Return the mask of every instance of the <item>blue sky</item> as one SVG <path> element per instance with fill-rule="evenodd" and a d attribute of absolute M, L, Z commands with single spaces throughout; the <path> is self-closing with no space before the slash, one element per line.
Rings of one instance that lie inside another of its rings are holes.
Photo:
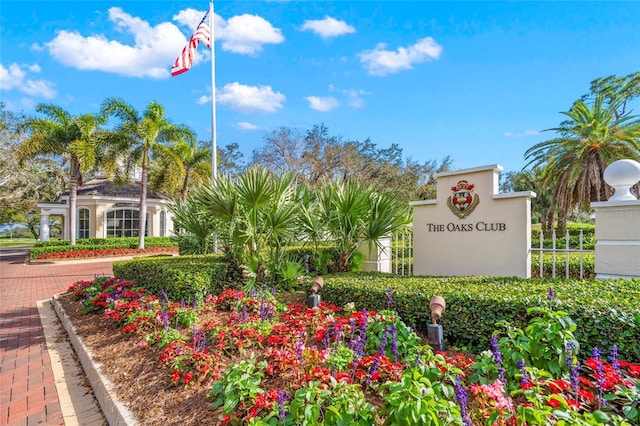
<path fill-rule="evenodd" d="M 574 100 L 587 92 L 592 79 L 613 75 L 626 75 L 640 70 L 640 2 L 576 2 L 286 1 L 219 1 L 215 3 L 216 25 L 215 57 L 217 102 L 217 138 L 219 147 L 236 142 L 247 159 L 263 142 L 264 134 L 283 126 L 304 130 L 323 122 L 331 134 L 360 141 L 370 138 L 380 149 L 398 143 L 405 156 L 417 161 L 438 160 L 451 155 L 456 169 L 498 163 L 507 171 L 519 171 L 525 164 L 523 153 L 534 144 L 553 136 L 539 131 L 558 125 Z M 10 109 L 31 114 L 37 102 L 55 103 L 73 114 L 97 112 L 102 101 L 109 96 L 121 97 L 141 111 L 152 100 L 162 103 L 171 121 L 192 126 L 201 141 L 211 139 L 211 54 L 202 43 L 192 70 L 171 78 L 170 68 L 209 6 L 206 1 L 1 1 L 0 96 Z"/>

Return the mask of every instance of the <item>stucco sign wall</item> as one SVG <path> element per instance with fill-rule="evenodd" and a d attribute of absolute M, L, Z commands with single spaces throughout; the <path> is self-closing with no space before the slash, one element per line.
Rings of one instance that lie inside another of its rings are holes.
<path fill-rule="evenodd" d="M 409 203 L 413 208 L 414 256 L 414 275 L 464 276 L 475 275 L 531 277 L 530 247 L 531 243 L 531 199 L 536 193 L 529 191 L 499 194 L 499 174 L 502 169 L 498 164 L 437 174 L 437 199 Z"/>

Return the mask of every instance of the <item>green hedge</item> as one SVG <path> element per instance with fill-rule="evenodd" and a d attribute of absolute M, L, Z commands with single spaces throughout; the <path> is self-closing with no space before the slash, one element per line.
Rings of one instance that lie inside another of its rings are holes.
<path fill-rule="evenodd" d="M 159 296 L 165 291 L 171 301 L 191 301 L 196 295 L 200 301 L 208 294 L 218 294 L 226 288 L 237 288 L 244 284 L 238 277 L 233 266 L 220 255 L 213 255 L 195 256 L 161 257 L 143 257 L 130 260 L 113 262 L 113 276 L 136 281 L 138 285 L 145 287 L 150 293 Z"/>
<path fill-rule="evenodd" d="M 614 344 L 618 346 L 622 359 L 635 362 L 640 362 L 640 280 L 567 280 L 476 277 L 400 277 L 393 275 L 369 274 L 346 274 L 326 276 L 321 300 L 342 306 L 353 301 L 358 309 L 380 310 L 386 308 L 386 289 L 393 288 L 393 306 L 404 321 L 424 333 L 430 323 L 429 299 L 434 295 L 444 296 L 448 306 L 442 320 L 447 344 L 479 351 L 489 349 L 489 340 L 499 320 L 507 320 L 524 329 L 530 318 L 526 315 L 527 308 L 546 303 L 549 288 L 553 288 L 557 298 L 558 308 L 569 313 L 579 327 L 575 333 L 581 345 L 581 353 L 586 357 L 595 346 L 607 352 Z"/>
<path fill-rule="evenodd" d="M 579 234 L 582 229 L 583 235 L 583 249 L 588 250 L 593 250 L 595 245 L 595 229 L 593 225 L 582 225 L 580 226 L 566 227 L 569 232 L 569 244 L 570 248 L 579 248 L 580 244 Z M 540 243 L 539 239 L 540 235 L 540 229 L 532 229 L 531 233 L 532 243 L 532 247 L 539 247 Z M 556 249 L 562 249 L 566 247 L 566 235 L 557 234 L 556 239 Z M 553 248 L 553 241 L 550 234 L 545 234 L 543 241 L 543 248 Z"/>
<path fill-rule="evenodd" d="M 100 238 L 78 239 L 75 245 L 70 245 L 67 240 L 56 241 L 60 244 L 53 245 L 48 242 L 39 242 L 30 249 L 30 258 L 35 259 L 41 254 L 45 253 L 68 252 L 72 251 L 91 250 L 126 248 L 138 248 L 138 237 L 128 237 L 126 238 Z M 170 237 L 145 237 L 145 248 L 164 247 L 178 247 L 177 242 Z"/>
<path fill-rule="evenodd" d="M 583 278 L 595 278 L 595 257 L 593 252 L 582 253 L 582 258 Z M 580 266 L 581 254 L 575 253 L 569 253 L 569 278 L 580 278 Z M 555 261 L 556 277 L 560 277 L 564 278 L 566 275 L 566 254 L 561 252 L 557 252 Z M 547 277 L 551 277 L 553 273 L 553 255 L 550 253 L 543 253 L 543 275 Z M 531 260 L 531 273 L 533 277 L 539 277 L 540 259 L 539 252 L 532 251 Z"/>

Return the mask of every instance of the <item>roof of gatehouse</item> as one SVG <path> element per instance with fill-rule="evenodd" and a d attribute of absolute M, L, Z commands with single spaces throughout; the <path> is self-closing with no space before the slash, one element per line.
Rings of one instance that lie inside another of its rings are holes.
<path fill-rule="evenodd" d="M 140 186 L 138 182 L 134 183 L 126 184 L 119 186 L 112 181 L 102 178 L 98 178 L 85 182 L 82 186 L 78 186 L 77 195 L 80 196 L 102 196 L 118 198 L 139 198 L 140 194 Z M 167 195 L 160 192 L 155 192 L 148 188 L 147 191 L 147 198 L 155 199 L 168 200 L 172 199 Z M 70 191 L 66 191 L 61 195 L 64 197 L 68 197 Z"/>

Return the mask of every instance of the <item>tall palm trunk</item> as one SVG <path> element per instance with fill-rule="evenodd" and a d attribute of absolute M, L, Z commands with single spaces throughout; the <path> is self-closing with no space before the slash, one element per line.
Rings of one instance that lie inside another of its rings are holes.
<path fill-rule="evenodd" d="M 70 176 L 69 199 L 69 212 L 68 219 L 69 217 L 70 244 L 75 246 L 76 242 L 77 225 L 76 227 L 77 217 L 76 205 L 77 203 L 78 175 L 78 165 L 76 161 L 72 159 L 70 166 Z"/>
<path fill-rule="evenodd" d="M 187 170 L 184 178 L 182 187 L 180 193 L 181 194 L 180 198 L 182 201 L 186 200 L 187 195 L 188 191 L 189 173 L 189 171 Z"/>
<path fill-rule="evenodd" d="M 144 242 L 146 228 L 147 204 L 146 201 L 147 197 L 148 175 L 148 153 L 147 149 L 144 149 L 141 175 L 140 190 L 139 220 L 139 240 L 138 249 L 144 249 L 145 240 Z"/>

